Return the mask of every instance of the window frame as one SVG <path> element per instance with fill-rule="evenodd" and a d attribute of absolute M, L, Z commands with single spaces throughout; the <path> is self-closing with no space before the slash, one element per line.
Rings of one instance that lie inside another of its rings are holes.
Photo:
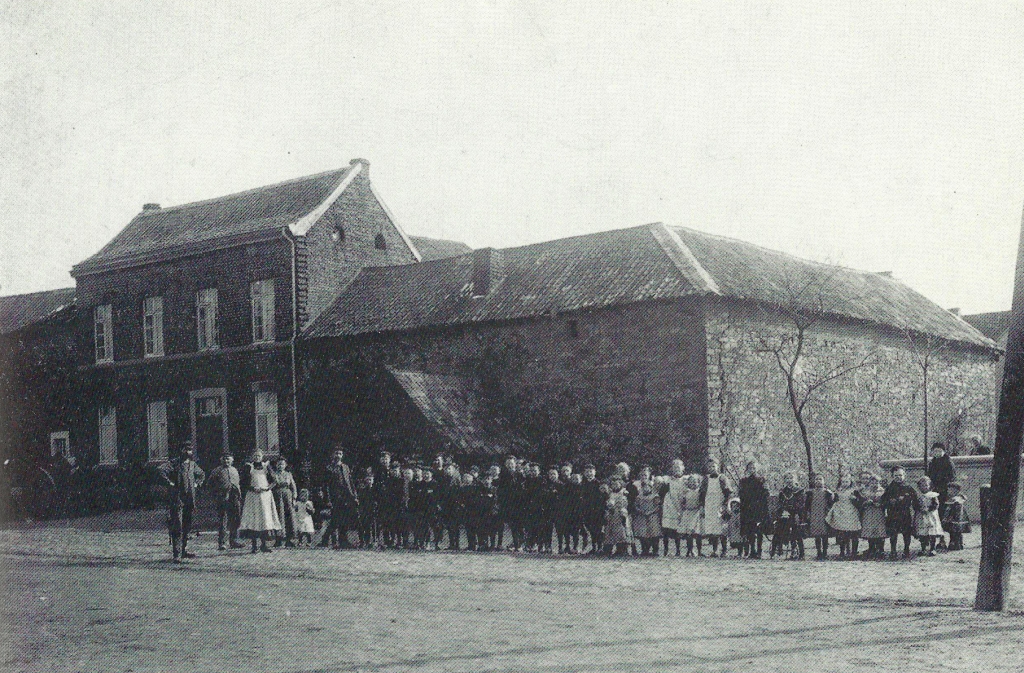
<path fill-rule="evenodd" d="M 164 356 L 163 319 L 163 296 L 151 296 L 145 298 L 143 302 L 143 354 L 144 358 L 160 357 Z"/>
<path fill-rule="evenodd" d="M 108 303 L 95 306 L 93 310 L 94 346 L 94 357 L 96 363 L 105 363 L 114 361 L 113 336 L 112 305 Z M 103 344 L 101 356 L 100 341 L 102 337 Z"/>
<path fill-rule="evenodd" d="M 214 350 L 219 348 L 218 313 L 218 302 L 219 298 L 217 287 L 200 289 L 196 294 L 197 351 Z"/>
<path fill-rule="evenodd" d="M 274 342 L 276 338 L 276 314 L 275 279 L 265 279 L 251 283 L 250 287 L 252 322 L 252 343 L 256 344 Z"/>
<path fill-rule="evenodd" d="M 64 444 L 63 450 L 59 452 L 66 460 L 70 460 L 72 455 L 69 430 L 50 432 L 50 455 L 51 459 L 55 458 L 58 454 L 58 451 L 55 451 L 54 444 L 55 440 L 63 440 Z"/>
<path fill-rule="evenodd" d="M 104 466 L 115 466 L 118 464 L 117 423 L 117 410 L 115 405 L 101 405 L 98 410 L 98 464 Z M 105 427 L 110 427 L 109 431 L 112 435 L 112 458 L 104 455 L 105 437 L 104 431 Z M 104 423 L 107 418 L 111 419 L 109 423 Z"/>
<path fill-rule="evenodd" d="M 168 404 L 166 400 L 155 400 L 148 403 L 146 407 L 147 433 L 147 454 L 148 462 L 163 462 L 169 459 L 169 447 L 167 410 Z M 158 430 L 159 434 L 156 438 L 154 436 L 154 423 L 160 428 L 161 424 L 160 420 L 154 417 L 154 408 L 163 408 L 162 429 Z M 154 444 L 159 444 L 154 439 L 162 440 L 162 455 L 154 455 Z"/>
<path fill-rule="evenodd" d="M 279 411 L 278 394 L 274 391 L 259 391 L 254 394 L 254 413 L 255 447 L 267 456 L 276 456 L 280 454 Z M 261 437 L 261 420 L 265 430 L 265 437 Z"/>

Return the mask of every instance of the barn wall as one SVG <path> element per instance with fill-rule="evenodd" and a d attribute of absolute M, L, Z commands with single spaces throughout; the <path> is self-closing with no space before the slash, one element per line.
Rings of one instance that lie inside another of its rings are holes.
<path fill-rule="evenodd" d="M 914 347 L 901 335 L 839 322 L 822 321 L 809 330 L 802 367 L 805 371 L 818 372 L 874 354 L 873 363 L 827 385 L 805 408 L 816 471 L 824 472 L 828 484 L 834 484 L 841 470 L 878 469 L 879 460 L 921 456 L 924 450 L 923 373 L 917 362 L 926 349 L 920 342 Z M 739 474 L 747 460 L 756 459 L 763 465 L 773 488 L 779 485 L 782 472 L 789 468 L 806 475 L 806 456 L 787 396 L 785 379 L 771 355 L 760 351 L 760 343 L 796 333 L 791 321 L 739 303 L 717 302 L 707 310 L 709 444 L 734 474 Z M 965 437 L 975 432 L 987 436 L 995 409 L 993 356 L 977 351 L 949 348 L 935 352 L 929 370 L 929 441 L 951 442 L 955 452 Z"/>

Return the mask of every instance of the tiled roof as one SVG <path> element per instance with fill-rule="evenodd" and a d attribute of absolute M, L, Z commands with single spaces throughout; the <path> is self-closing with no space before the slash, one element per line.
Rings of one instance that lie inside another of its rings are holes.
<path fill-rule="evenodd" d="M 994 312 L 968 315 L 963 316 L 964 320 L 973 326 L 984 335 L 993 340 L 998 342 L 1008 331 L 1010 326 L 1011 312 L 1009 311 Z"/>
<path fill-rule="evenodd" d="M 7 334 L 39 321 L 73 304 L 76 290 L 72 287 L 55 290 L 0 297 L 0 334 Z"/>
<path fill-rule="evenodd" d="M 517 442 L 509 437 L 497 437 L 485 431 L 476 394 L 469 380 L 456 376 L 436 375 L 419 372 L 389 369 L 391 374 L 423 416 L 443 437 L 461 452 L 484 454 L 502 454 L 517 447 Z"/>
<path fill-rule="evenodd" d="M 191 246 L 224 238 L 277 232 L 315 209 L 327 199 L 353 167 L 343 168 L 208 200 L 170 207 L 142 211 L 116 236 L 97 253 L 75 267 L 74 273 L 78 274 L 166 249 L 187 250 Z"/>
<path fill-rule="evenodd" d="M 430 261 L 452 257 L 467 254 L 473 250 L 465 243 L 458 241 L 414 236 L 410 236 L 410 239 L 421 255 L 421 261 Z"/>
<path fill-rule="evenodd" d="M 364 269 L 329 308 L 307 330 L 304 337 L 313 338 L 531 317 L 557 312 L 691 296 L 715 296 L 823 311 L 837 316 L 926 333 L 987 348 L 994 344 L 966 323 L 898 281 L 882 275 L 807 261 L 737 240 L 715 236 L 690 229 L 654 224 L 563 239 L 499 251 L 504 263 L 504 278 L 483 297 L 470 296 L 474 254 L 411 265 Z M 822 292 L 803 296 L 793 288 L 822 287 Z"/>

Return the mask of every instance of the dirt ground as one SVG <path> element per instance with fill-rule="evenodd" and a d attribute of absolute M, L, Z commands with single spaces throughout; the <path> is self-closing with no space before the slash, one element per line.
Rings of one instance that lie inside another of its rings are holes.
<path fill-rule="evenodd" d="M 215 536 L 205 534 L 193 545 L 200 558 L 172 566 L 165 532 L 149 529 L 161 516 L 151 512 L 128 520 L 108 517 L 0 532 L 2 669 L 14 671 L 239 671 L 322 672 L 367 671 L 744 671 L 958 671 L 1021 671 L 1024 667 L 1024 610 L 982 615 L 971 610 L 979 553 L 977 535 L 968 536 L 968 550 L 909 562 L 752 561 L 708 559 L 605 560 L 530 555 L 309 550 L 281 550 L 271 554 L 217 553 Z M 1015 580 L 1023 582 L 1021 565 L 1015 562 Z"/>

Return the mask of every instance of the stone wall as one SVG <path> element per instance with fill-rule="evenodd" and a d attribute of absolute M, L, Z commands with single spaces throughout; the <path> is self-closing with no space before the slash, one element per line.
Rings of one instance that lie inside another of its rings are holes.
<path fill-rule="evenodd" d="M 388 406 L 378 391 L 387 388 L 385 366 L 471 377 L 480 382 L 491 412 L 510 421 L 513 430 L 529 440 L 534 456 L 542 460 L 592 458 L 606 469 L 612 461 L 650 462 L 662 469 L 671 457 L 681 456 L 693 463 L 706 457 L 704 333 L 697 305 L 676 302 L 642 304 L 568 313 L 513 322 L 480 324 L 359 337 L 317 340 L 303 344 L 301 375 L 303 444 L 322 452 L 338 439 L 346 443 L 358 464 L 384 444 L 399 454 L 417 452 L 417 437 L 395 437 L 389 434 Z"/>
<path fill-rule="evenodd" d="M 925 445 L 922 356 L 930 352 L 928 396 L 929 414 L 927 441 L 951 441 L 955 452 L 963 437 L 973 432 L 988 436 L 995 407 L 993 392 L 994 361 L 991 354 L 959 348 L 929 348 L 920 341 L 913 345 L 900 333 L 824 319 L 808 329 L 801 366 L 803 383 L 845 364 L 865 361 L 870 363 L 818 389 L 804 411 L 816 470 L 824 473 L 828 484 L 834 484 L 840 472 L 876 469 L 881 459 L 922 456 Z M 713 302 L 707 310 L 709 437 L 710 450 L 720 456 L 732 474 L 739 474 L 747 460 L 756 459 L 764 466 L 771 488 L 778 487 L 783 471 L 791 468 L 806 476 L 806 455 L 787 395 L 786 380 L 771 353 L 763 352 L 763 346 L 796 334 L 795 324 L 782 315 L 735 302 Z"/>

